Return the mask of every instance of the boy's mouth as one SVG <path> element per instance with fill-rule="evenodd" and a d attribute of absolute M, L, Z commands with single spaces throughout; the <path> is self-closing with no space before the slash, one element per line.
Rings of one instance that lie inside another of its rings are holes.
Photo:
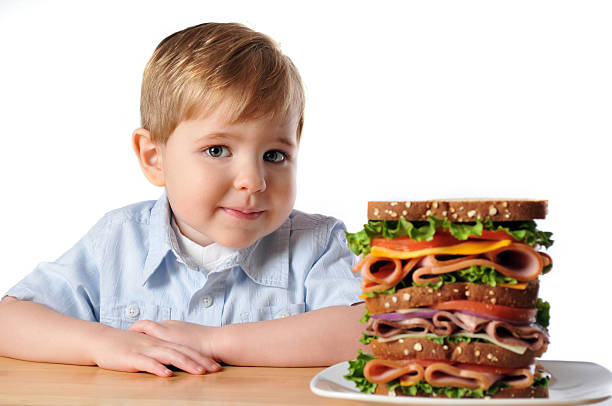
<path fill-rule="evenodd" d="M 222 207 L 223 210 L 228 214 L 232 216 L 240 219 L 251 220 L 257 219 L 260 215 L 264 213 L 264 211 L 257 211 L 250 209 L 246 209 L 232 208 Z"/>

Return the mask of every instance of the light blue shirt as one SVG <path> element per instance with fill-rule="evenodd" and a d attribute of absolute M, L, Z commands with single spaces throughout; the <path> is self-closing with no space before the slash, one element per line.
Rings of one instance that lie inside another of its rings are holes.
<path fill-rule="evenodd" d="M 165 192 L 158 201 L 142 202 L 107 213 L 76 245 L 56 261 L 43 263 L 5 294 L 40 303 L 66 315 L 85 320 L 97 321 L 118 328 L 126 329 L 137 320 L 180 320 L 211 326 L 274 319 L 333 305 L 349 305 L 360 301 L 360 278 L 350 270 L 358 258 L 347 248 L 343 222 L 331 217 L 306 214 L 295 209 L 280 228 L 247 248 L 239 250 L 213 270 L 205 270 L 182 258 L 174 232 L 170 226 L 171 212 Z"/>

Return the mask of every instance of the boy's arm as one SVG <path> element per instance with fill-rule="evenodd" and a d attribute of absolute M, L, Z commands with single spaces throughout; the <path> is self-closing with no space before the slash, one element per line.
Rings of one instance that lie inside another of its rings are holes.
<path fill-rule="evenodd" d="M 358 341 L 364 329 L 364 324 L 359 322 L 364 313 L 364 304 L 354 306 L 332 306 L 281 319 L 228 325 L 220 327 L 207 327 L 189 323 L 172 321 L 159 323 L 147 321 L 135 322 L 129 330 L 139 331 L 158 338 L 191 346 L 204 354 L 212 356 L 216 359 L 232 365 L 289 367 L 326 366 L 355 358 L 358 349 L 370 351 Z"/>
<path fill-rule="evenodd" d="M 13 297 L 7 296 L 0 301 L 0 355 L 31 361 L 85 365 L 98 365 L 104 368 L 128 372 L 145 371 L 161 376 L 169 376 L 173 373 L 163 365 L 172 365 L 192 373 L 202 373 L 206 370 L 213 371 L 218 369 L 218 364 L 189 348 L 132 332 L 117 329 L 95 322 L 76 319 L 57 312 L 39 303 L 19 300 Z M 204 369 L 197 368 L 204 365 Z"/>

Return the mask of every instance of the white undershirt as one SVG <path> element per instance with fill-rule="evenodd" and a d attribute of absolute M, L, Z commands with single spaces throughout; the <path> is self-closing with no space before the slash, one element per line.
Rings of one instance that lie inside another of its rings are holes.
<path fill-rule="evenodd" d="M 190 261 L 201 268 L 205 272 L 210 272 L 212 271 L 239 251 L 238 249 L 230 248 L 221 245 L 217 243 L 212 243 L 204 247 L 186 237 L 181 233 L 173 215 L 171 225 L 177 238 L 177 242 L 179 246 L 180 254 L 187 257 Z"/>

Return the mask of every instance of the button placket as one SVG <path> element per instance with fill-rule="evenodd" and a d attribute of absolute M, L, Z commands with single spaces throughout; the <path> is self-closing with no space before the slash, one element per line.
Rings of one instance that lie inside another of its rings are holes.
<path fill-rule="evenodd" d="M 202 307 L 207 308 L 211 307 L 214 301 L 212 296 L 210 295 L 205 295 L 200 299 L 200 303 Z"/>
<path fill-rule="evenodd" d="M 126 317 L 133 319 L 138 317 L 140 313 L 140 310 L 138 306 L 134 304 L 131 304 L 127 306 L 126 305 L 125 312 Z"/>
<path fill-rule="evenodd" d="M 288 311 L 284 310 L 276 314 L 275 318 L 277 319 L 289 317 L 290 315 L 290 313 Z"/>

